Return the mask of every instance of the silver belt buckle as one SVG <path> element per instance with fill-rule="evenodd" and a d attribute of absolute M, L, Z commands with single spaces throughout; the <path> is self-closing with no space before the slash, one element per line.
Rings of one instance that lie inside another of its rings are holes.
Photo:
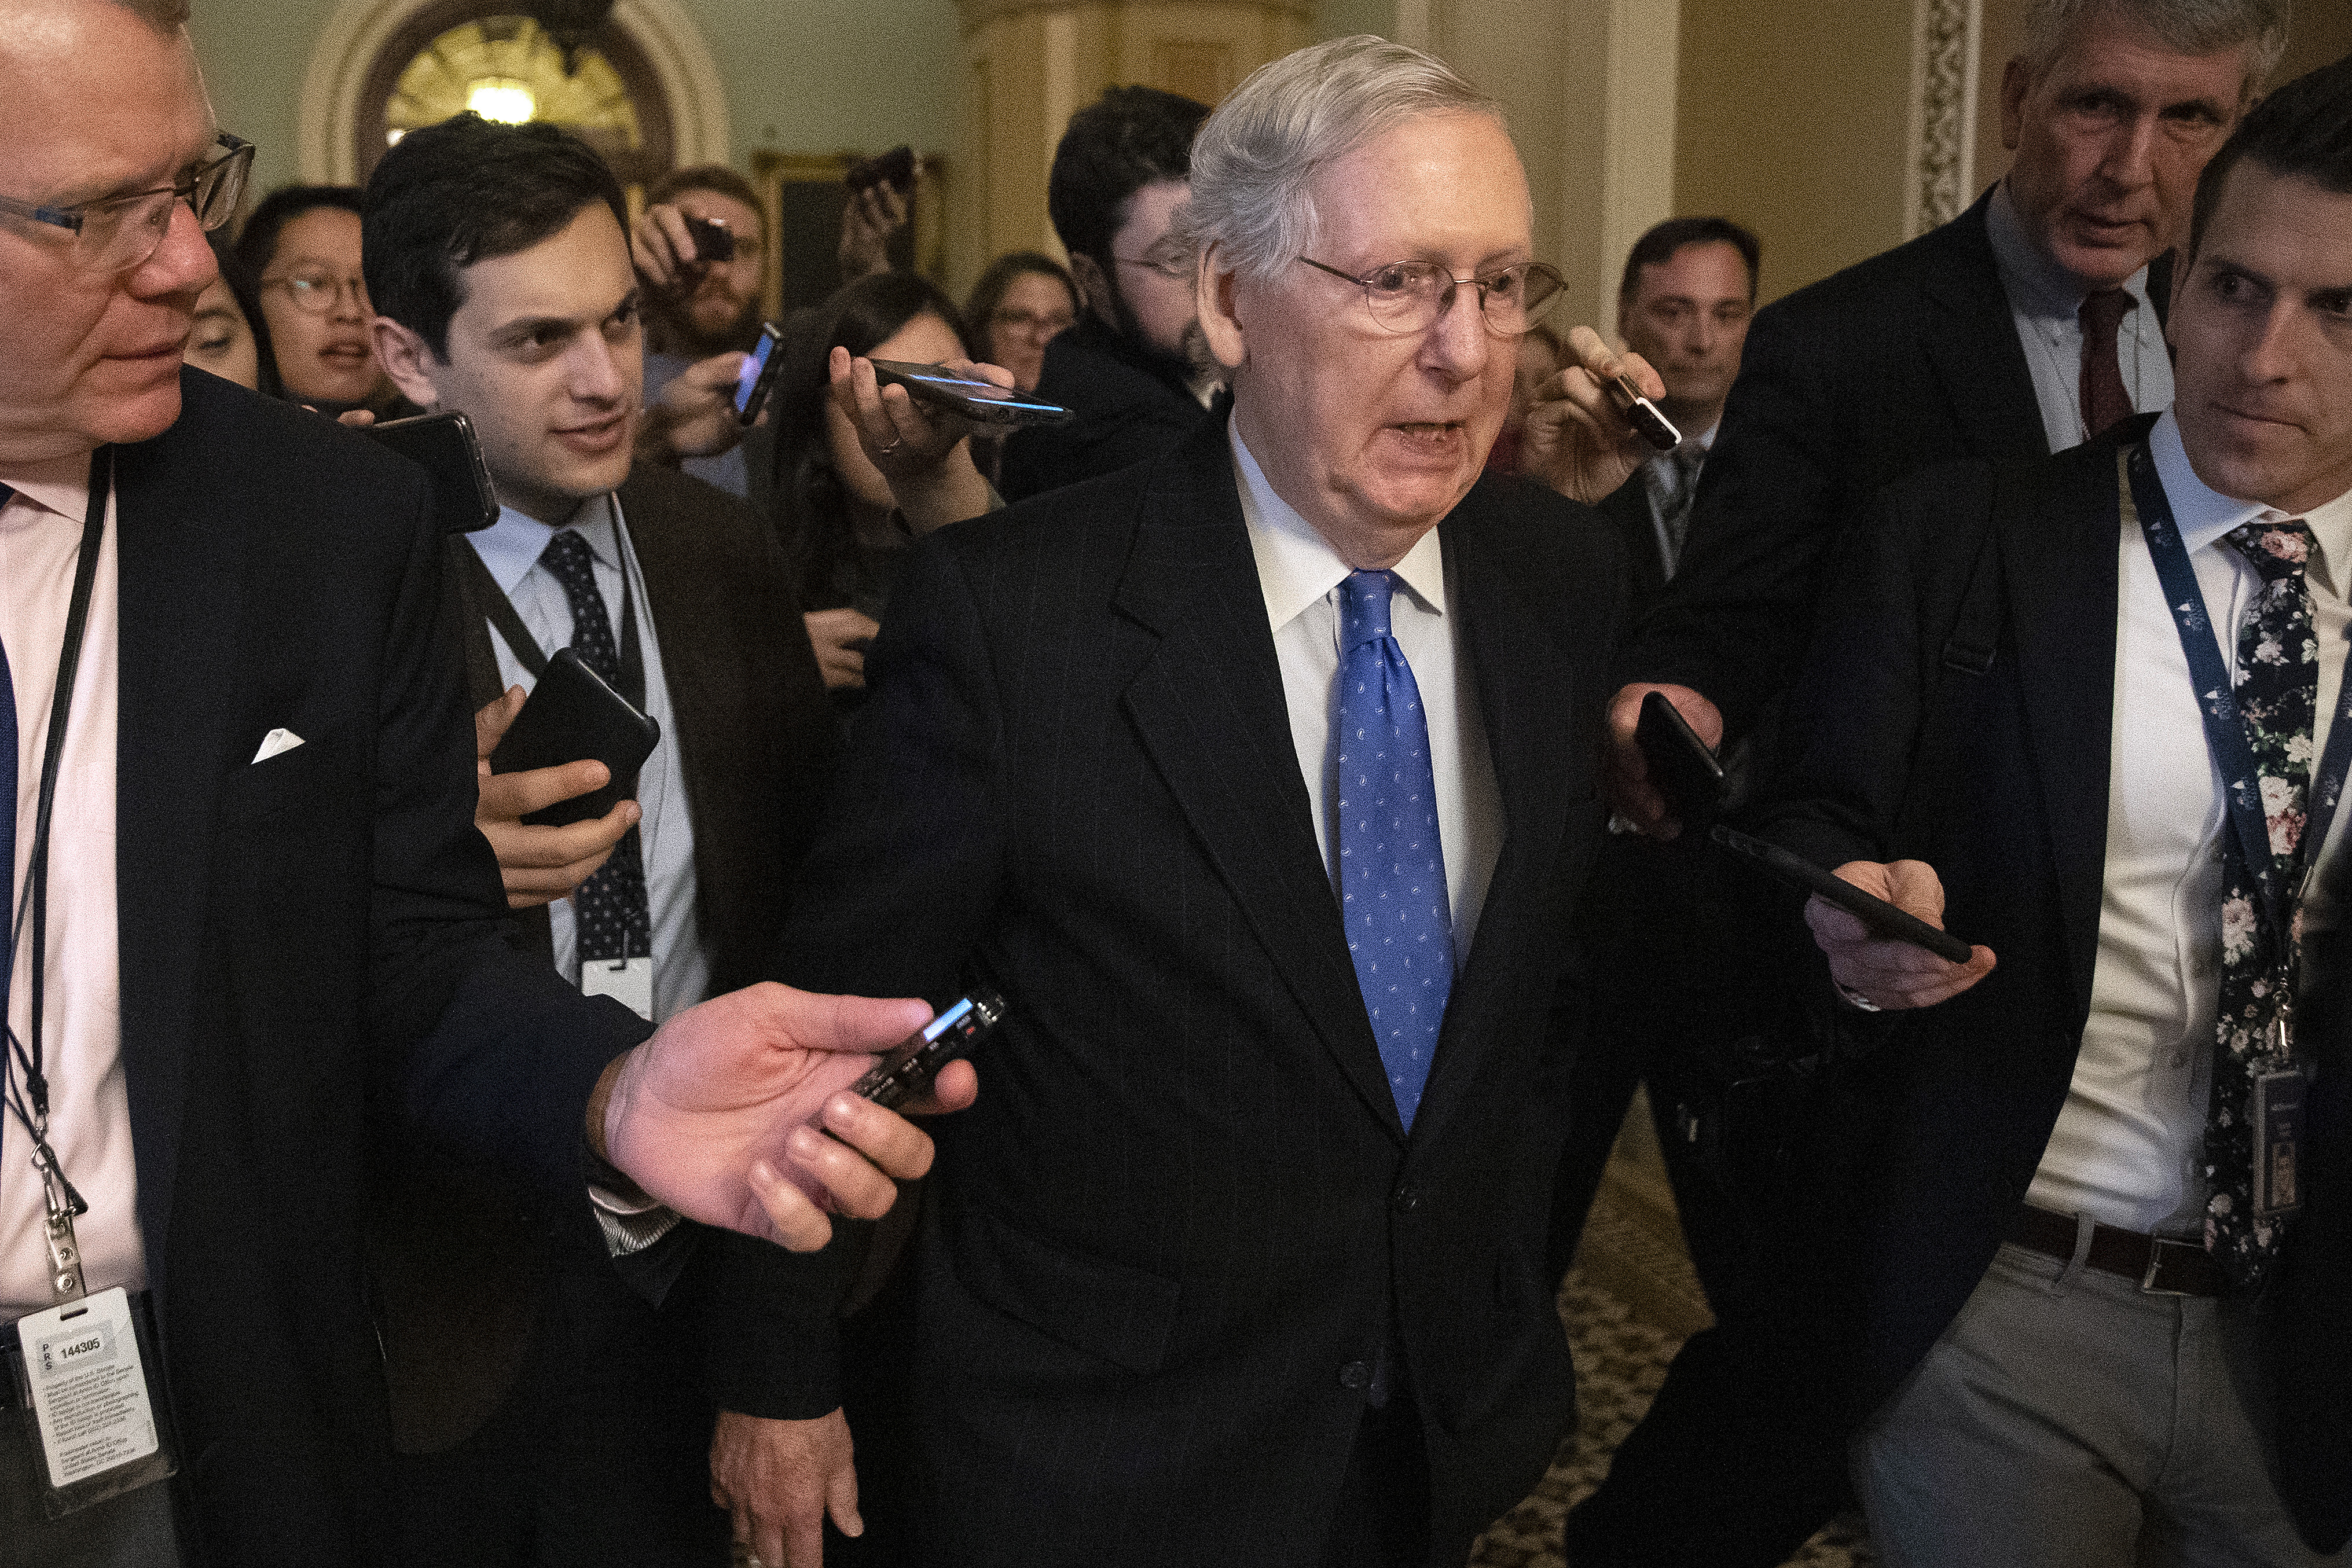
<path fill-rule="evenodd" d="M 2153 1238 L 2148 1261 L 2138 1288 L 2144 1293 L 2159 1296 L 2184 1297 L 2190 1295 L 2191 1291 L 2159 1288 L 2154 1282 L 2167 1255 L 2167 1249 L 2190 1249 L 2189 1244 L 2163 1238 Z M 2193 1249 L 2203 1251 L 2201 1247 Z"/>

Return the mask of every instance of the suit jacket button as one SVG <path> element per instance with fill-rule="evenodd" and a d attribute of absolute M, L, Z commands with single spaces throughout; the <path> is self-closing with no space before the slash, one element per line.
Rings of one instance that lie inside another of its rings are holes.
<path fill-rule="evenodd" d="M 1355 1361 L 1345 1364 L 1339 1371 L 1339 1379 L 1341 1386 L 1352 1391 L 1360 1391 L 1370 1383 L 1370 1370 L 1366 1364 L 1360 1361 Z"/>
<path fill-rule="evenodd" d="M 1424 1201 L 1421 1191 L 1410 1186 L 1401 1185 L 1392 1193 L 1391 1200 L 1392 1209 L 1401 1214 L 1412 1214 L 1421 1209 Z"/>

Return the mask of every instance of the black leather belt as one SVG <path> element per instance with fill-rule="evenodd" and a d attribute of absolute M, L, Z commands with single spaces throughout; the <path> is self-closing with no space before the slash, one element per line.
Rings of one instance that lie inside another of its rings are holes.
<path fill-rule="evenodd" d="M 2088 1267 L 2132 1280 L 2144 1291 L 2153 1294 L 2208 1297 L 2223 1294 L 2227 1285 L 2217 1265 L 2200 1242 L 2175 1240 L 2097 1223 L 2084 1263 Z M 2077 1225 L 2074 1218 L 2024 1205 L 2012 1224 L 2007 1239 L 2032 1251 L 2070 1261 L 2075 1251 Z"/>

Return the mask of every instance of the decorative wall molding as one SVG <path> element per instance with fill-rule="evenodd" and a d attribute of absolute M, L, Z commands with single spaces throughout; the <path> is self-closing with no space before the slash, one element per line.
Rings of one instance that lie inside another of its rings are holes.
<path fill-rule="evenodd" d="M 297 133 L 300 177 L 305 183 L 352 183 L 358 176 L 356 133 L 362 116 L 361 98 L 377 57 L 400 28 L 435 0 L 343 0 L 316 39 L 300 88 Z M 677 0 L 617 0 L 611 25 L 626 34 L 651 63 L 670 111 L 677 164 L 730 161 L 732 148 L 725 84 L 696 23 Z"/>
<path fill-rule="evenodd" d="M 1976 195 L 1973 168 L 1981 35 L 1981 0 L 1914 0 L 1914 35 L 1905 220 L 1906 235 L 1917 235 L 1957 216 Z"/>

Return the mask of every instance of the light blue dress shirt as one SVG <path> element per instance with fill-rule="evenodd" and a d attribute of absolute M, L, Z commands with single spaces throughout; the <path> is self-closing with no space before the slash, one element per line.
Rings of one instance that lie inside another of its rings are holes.
<path fill-rule="evenodd" d="M 624 570 L 627 574 L 646 674 L 646 710 L 660 726 L 661 737 L 640 772 L 641 837 L 651 924 L 656 1022 L 707 997 L 710 968 L 698 935 L 693 834 L 675 732 L 675 721 L 646 587 L 633 549 L 625 548 L 618 499 L 608 493 L 583 503 L 570 522 L 591 549 L 596 580 L 619 640 Z M 506 507 L 493 528 L 467 537 L 545 654 L 571 644 L 574 627 L 568 599 L 560 580 L 538 562 L 557 528 Z M 569 897 L 549 905 L 556 966 L 571 984 L 580 982 L 574 908 Z M 530 689 L 535 681 L 494 628 L 489 634 L 503 684 Z"/>
<path fill-rule="evenodd" d="M 2088 291 L 2031 245 L 2003 181 L 1987 208 L 1988 232 L 1997 267 L 2024 350 L 2050 450 L 2054 453 L 2080 444 L 2089 436 L 2079 397 L 2083 343 L 2078 312 Z M 2167 410 L 2173 401 L 2173 371 L 2158 316 L 2147 292 L 2147 269 L 2144 266 L 2121 286 L 2138 302 L 2118 328 L 2118 362 L 2123 382 L 2135 412 L 2145 413 Z"/>

